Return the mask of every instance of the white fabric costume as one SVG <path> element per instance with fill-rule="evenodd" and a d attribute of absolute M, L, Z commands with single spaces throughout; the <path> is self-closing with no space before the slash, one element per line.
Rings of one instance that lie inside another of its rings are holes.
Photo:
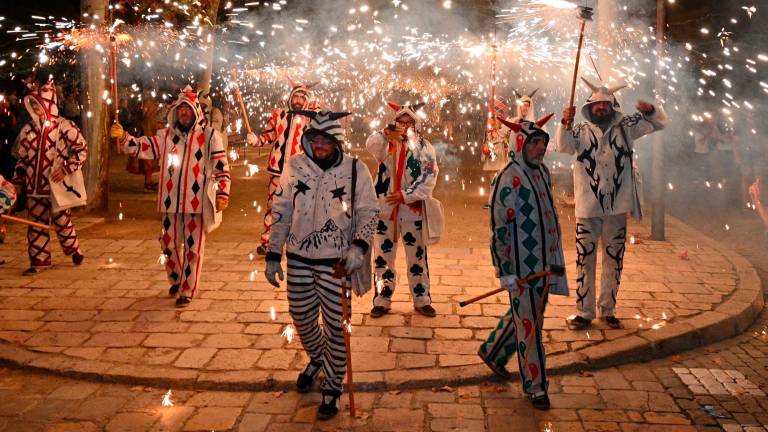
<path fill-rule="evenodd" d="M 395 120 L 405 113 L 416 121 L 415 131 L 411 131 L 398 142 L 391 142 L 382 131 L 376 132 L 367 138 L 366 147 L 379 164 L 376 178 L 375 188 L 381 211 L 377 225 L 374 252 L 374 261 L 376 277 L 376 294 L 372 304 L 389 308 L 396 285 L 395 259 L 398 240 L 402 238 L 405 250 L 409 285 L 415 307 L 421 307 L 431 304 L 427 248 L 422 232 L 424 217 L 424 200 L 430 199 L 437 181 L 438 169 L 434 148 L 429 141 L 420 136 L 421 120 L 416 111 L 420 107 L 402 106 L 389 102 L 389 106 L 395 111 Z M 386 197 L 393 192 L 400 192 L 404 202 L 392 208 L 386 201 Z"/>
<path fill-rule="evenodd" d="M 338 396 L 341 392 L 346 365 L 346 352 L 342 327 L 341 285 L 342 280 L 333 276 L 333 267 L 353 246 L 367 252 L 372 238 L 378 211 L 371 175 L 364 164 L 343 154 L 344 129 L 336 120 L 349 113 L 300 111 L 291 113 L 312 119 L 302 139 L 303 153 L 291 157 L 287 162 L 276 191 L 273 206 L 273 222 L 266 259 L 268 263 L 281 260 L 284 246 L 287 257 L 287 288 L 290 313 L 303 346 L 310 358 L 310 370 L 315 365 L 315 374 L 321 364 L 326 376 L 321 388 L 324 395 Z M 338 144 L 337 158 L 324 167 L 313 156 L 308 136 L 320 133 L 329 136 Z M 370 271 L 370 260 L 358 272 Z M 320 312 L 323 318 L 323 327 L 317 322 Z M 353 164 L 356 172 L 356 184 L 353 185 Z"/>
<path fill-rule="evenodd" d="M 522 149 L 525 137 L 519 134 L 512 134 L 512 130 L 499 120 L 498 127 L 493 127 L 489 125 L 486 134 L 486 142 L 483 149 L 483 170 L 496 172 L 505 167 L 510 158 L 510 153 L 514 152 L 519 155 Z M 516 98 L 516 116 L 504 119 L 508 123 L 535 122 L 535 107 L 533 96 L 537 93 L 537 89 L 527 95 L 523 95 L 515 91 Z M 522 107 L 525 103 L 529 103 L 529 108 L 525 116 L 522 115 Z"/>
<path fill-rule="evenodd" d="M 595 319 L 595 287 L 596 255 L 598 240 L 602 239 L 604 250 L 600 310 L 601 317 L 614 316 L 615 302 L 621 277 L 626 234 L 626 214 L 631 212 L 639 220 L 642 216 L 641 192 L 633 165 L 633 144 L 636 139 L 664 128 L 668 118 L 658 105 L 649 112 L 623 115 L 614 93 L 624 87 L 598 87 L 584 80 L 594 92 L 581 109 L 582 116 L 588 120 L 574 125 L 570 131 L 562 123 L 558 128 L 556 138 L 556 149 L 561 152 L 576 155 L 574 174 L 577 255 L 577 314 L 587 320 Z M 597 102 L 610 102 L 615 113 L 605 131 L 588 119 L 592 118 L 590 107 Z"/>

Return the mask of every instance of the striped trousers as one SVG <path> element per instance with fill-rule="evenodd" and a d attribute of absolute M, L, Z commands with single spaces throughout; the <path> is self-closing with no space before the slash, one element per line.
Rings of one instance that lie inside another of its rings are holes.
<path fill-rule="evenodd" d="M 511 357 L 517 353 L 518 365 L 521 377 L 522 386 L 525 393 L 532 395 L 547 391 L 548 384 L 545 370 L 546 366 L 545 362 L 546 356 L 542 340 L 543 318 L 546 298 L 542 299 L 543 285 L 541 281 L 532 285 L 527 285 L 511 296 L 512 307 L 500 320 L 498 324 L 481 346 L 478 354 L 498 367 L 505 367 Z M 541 316 L 535 329 L 538 307 L 542 307 Z"/>
<path fill-rule="evenodd" d="M 165 264 L 169 282 L 173 285 L 180 285 L 179 295 L 192 298 L 196 292 L 200 279 L 204 253 L 205 233 L 202 214 L 174 213 L 164 213 L 162 223 L 162 233 L 160 237 L 162 252 L 165 256 Z"/>
<path fill-rule="evenodd" d="M 71 211 L 67 209 L 54 213 L 52 211 L 52 204 L 49 197 L 27 197 L 28 215 L 32 221 L 44 224 L 51 224 L 55 230 L 64 253 L 68 256 L 80 251 L 80 247 L 74 226 L 71 219 Z M 27 231 L 28 253 L 32 267 L 45 267 L 51 265 L 50 234 L 48 230 L 29 226 Z"/>
<path fill-rule="evenodd" d="M 333 277 L 333 265 L 312 263 L 305 259 L 288 256 L 287 263 L 287 293 L 289 304 L 289 312 L 293 320 L 302 345 L 312 361 L 323 364 L 325 377 L 320 390 L 342 391 L 342 383 L 346 369 L 346 350 L 342 325 L 341 286 L 343 280 Z M 323 326 L 319 325 L 318 318 L 322 313 Z M 351 300 L 349 312 L 351 317 Z"/>

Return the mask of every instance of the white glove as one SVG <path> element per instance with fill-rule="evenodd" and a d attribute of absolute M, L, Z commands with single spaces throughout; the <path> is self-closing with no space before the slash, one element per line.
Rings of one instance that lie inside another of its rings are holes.
<path fill-rule="evenodd" d="M 345 269 L 347 274 L 351 274 L 361 268 L 363 264 L 364 256 L 365 255 L 360 247 L 352 245 L 347 252 L 344 258 L 345 262 Z"/>
<path fill-rule="evenodd" d="M 517 282 L 519 278 L 515 275 L 508 275 L 500 278 L 500 282 L 501 286 L 511 293 L 515 293 L 519 288 Z"/>
<path fill-rule="evenodd" d="M 276 287 L 280 287 L 280 283 L 277 280 L 278 277 L 280 281 L 284 281 L 284 274 L 282 270 L 280 261 L 276 260 L 266 260 L 266 266 L 265 275 L 270 284 Z"/>
<path fill-rule="evenodd" d="M 246 136 L 246 143 L 249 145 L 255 145 L 258 143 L 258 139 L 257 135 L 251 132 L 248 132 Z"/>

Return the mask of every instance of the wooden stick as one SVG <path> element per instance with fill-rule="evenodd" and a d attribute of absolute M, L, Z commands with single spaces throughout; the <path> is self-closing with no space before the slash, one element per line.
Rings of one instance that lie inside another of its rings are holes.
<path fill-rule="evenodd" d="M 586 23 L 586 20 L 582 19 L 580 26 L 580 32 L 577 51 L 576 60 L 573 76 L 572 85 L 569 101 L 569 108 L 573 106 L 575 97 L 575 92 L 578 75 L 578 71 L 579 67 L 580 59 L 584 36 L 584 31 Z M 572 121 L 569 121 L 566 127 L 568 130 L 572 130 Z"/>
<path fill-rule="evenodd" d="M 346 351 L 346 366 L 347 382 L 349 398 L 349 406 L 350 414 L 354 419 L 355 415 L 355 411 L 354 390 L 352 364 L 351 349 L 351 336 L 348 325 L 351 325 L 351 319 L 349 315 L 349 309 L 347 295 L 347 284 L 346 275 L 342 279 L 342 329 L 344 336 Z"/>
<path fill-rule="evenodd" d="M 50 225 L 47 225 L 27 220 L 28 219 L 19 218 L 7 215 L 0 215 L 0 219 L 6 220 L 11 222 L 23 224 L 31 226 L 42 229 L 49 230 L 51 229 Z"/>
<path fill-rule="evenodd" d="M 118 123 L 119 121 L 118 114 L 119 116 L 119 104 L 117 86 L 117 53 L 116 40 L 114 34 L 110 38 L 110 81 L 111 79 L 110 88 L 113 100 L 114 114 L 113 123 Z"/>
<path fill-rule="evenodd" d="M 232 74 L 232 79 L 235 84 L 235 95 L 238 101 L 247 130 L 250 133 L 252 133 L 252 129 L 250 123 L 248 114 L 246 110 L 245 106 L 239 87 L 236 83 L 235 78 L 237 77 L 233 69 Z"/>
<path fill-rule="evenodd" d="M 463 301 L 459 303 L 460 307 L 463 307 L 469 304 L 476 302 L 480 300 L 502 292 L 506 290 L 506 288 L 502 287 L 485 293 L 473 298 Z M 552 272 L 546 271 L 542 271 L 533 274 L 523 279 L 517 279 L 516 284 L 520 287 L 526 284 L 542 277 L 548 276 Z"/>

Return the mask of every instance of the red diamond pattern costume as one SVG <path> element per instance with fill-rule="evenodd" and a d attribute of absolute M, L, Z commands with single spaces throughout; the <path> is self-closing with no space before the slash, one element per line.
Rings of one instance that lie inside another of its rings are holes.
<path fill-rule="evenodd" d="M 158 159 L 161 165 L 158 199 L 158 211 L 163 214 L 162 229 L 160 241 L 170 284 L 180 286 L 179 295 L 190 298 L 194 296 L 199 284 L 204 253 L 205 234 L 216 228 L 221 212 L 216 212 L 215 200 L 223 198 L 228 201 L 231 181 L 229 167 L 220 132 L 205 124 L 205 119 L 196 94 L 188 85 L 179 95 L 177 100 L 169 109 L 167 127 L 160 130 L 152 137 L 133 137 L 126 133 L 120 144 L 121 152 L 143 159 Z M 193 108 L 197 120 L 186 133 L 180 129 L 176 117 L 176 108 L 183 103 Z"/>
<path fill-rule="evenodd" d="M 301 110 L 320 111 L 313 97 L 312 93 L 309 89 L 315 84 L 302 84 L 291 81 L 293 87 L 287 99 L 286 106 L 273 112 L 267 125 L 258 137 L 258 146 L 268 145 L 272 147 L 269 158 L 267 170 L 271 176 L 269 184 L 268 195 L 264 220 L 264 230 L 261 236 L 261 244 L 266 248 L 269 242 L 269 236 L 273 222 L 272 209 L 274 195 L 279 186 L 279 180 L 287 160 L 297 154 L 303 153 L 301 139 L 311 119 L 291 113 L 290 103 L 295 94 L 303 94 L 306 101 Z"/>
<path fill-rule="evenodd" d="M 18 158 L 13 183 L 24 188 L 28 197 L 27 204 L 30 219 L 36 222 L 53 225 L 64 253 L 68 256 L 81 252 L 69 209 L 53 212 L 51 198 L 51 176 L 60 166 L 68 175 L 82 168 L 87 156 L 87 146 L 82 134 L 75 124 L 69 120 L 59 117 L 56 91 L 54 81 L 50 80 L 40 88 L 33 86 L 23 100 L 32 120 L 22 128 L 18 140 Z M 49 231 L 30 226 L 27 233 L 29 258 L 32 267 L 46 267 L 51 265 L 50 238 Z M 41 107 L 44 114 L 39 117 L 35 112 L 34 105 Z"/>

